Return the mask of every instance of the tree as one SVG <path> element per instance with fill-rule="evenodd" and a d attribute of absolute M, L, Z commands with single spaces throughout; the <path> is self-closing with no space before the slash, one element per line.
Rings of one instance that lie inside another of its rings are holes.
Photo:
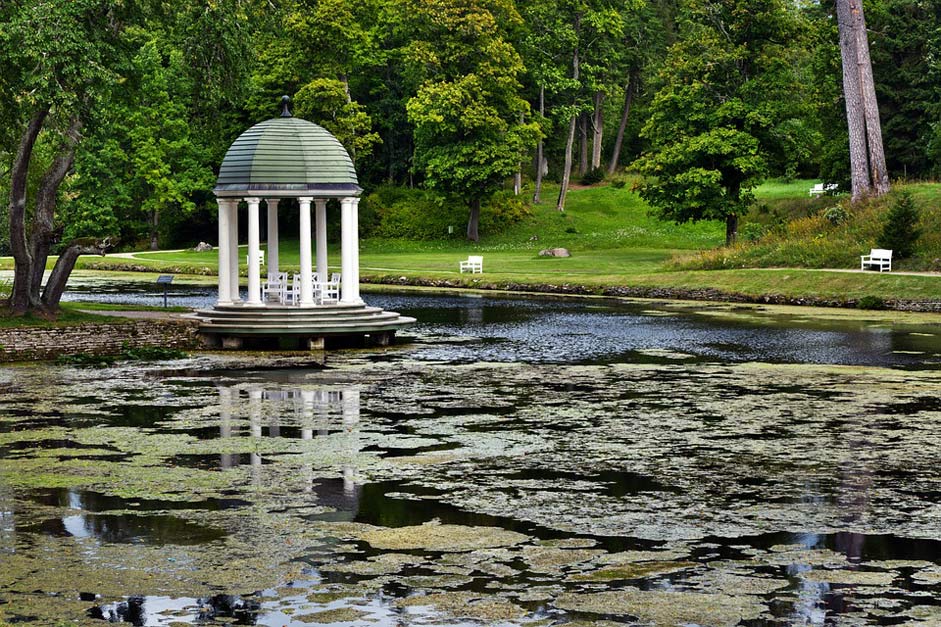
<path fill-rule="evenodd" d="M 900 258 L 910 257 L 914 251 L 914 245 L 921 233 L 918 227 L 919 218 L 918 211 L 913 198 L 909 192 L 903 191 L 891 206 L 886 215 L 882 233 L 878 241 L 880 247 L 892 250 L 894 255 Z"/>
<path fill-rule="evenodd" d="M 355 162 L 369 157 L 375 144 L 380 141 L 378 134 L 372 131 L 372 121 L 362 105 L 350 99 L 347 84 L 338 79 L 313 79 L 297 91 L 294 101 L 295 105 L 294 113 L 301 117 L 319 122 L 328 130 L 347 148 Z"/>
<path fill-rule="evenodd" d="M 31 309 L 55 310 L 77 255 L 107 249 L 108 241 L 75 241 L 68 245 L 60 256 L 43 292 L 42 279 L 48 257 L 61 232 L 56 220 L 59 187 L 71 169 L 90 101 L 101 92 L 112 78 L 118 25 L 123 24 L 128 16 L 120 13 L 122 8 L 101 0 L 37 3 L 21 0 L 4 3 L 0 11 L 0 46 L 5 51 L 0 79 L 0 90 L 13 107 L 10 120 L 19 130 L 18 144 L 10 172 L 9 203 L 10 245 L 14 260 L 14 284 L 9 303 L 12 313 L 20 315 Z M 38 145 L 48 142 L 54 153 L 35 189 L 33 205 L 28 206 L 28 184 Z"/>
<path fill-rule="evenodd" d="M 536 123 L 520 122 L 520 114 L 528 114 L 528 104 L 519 94 L 521 87 L 518 78 L 523 69 L 520 57 L 506 38 L 506 29 L 520 26 L 520 17 L 509 0 L 397 0 L 403 15 L 408 15 L 413 37 L 402 54 L 421 81 L 416 93 L 406 103 L 407 118 L 414 126 L 415 168 L 423 174 L 428 185 L 435 189 L 464 199 L 469 208 L 467 239 L 478 242 L 481 201 L 502 186 L 504 180 L 515 172 L 525 152 L 536 143 L 540 131 Z"/>
<path fill-rule="evenodd" d="M 239 25 L 254 22 L 260 3 L 252 0 L 218 0 L 211 3 L 188 3 L 175 9 L 165 3 L 146 0 L 119 3 L 102 0 L 11 0 L 0 4 L 0 91 L 4 132 L 0 136 L 6 150 L 15 145 L 9 185 L 10 247 L 14 257 L 14 286 L 9 306 L 16 315 L 31 310 L 54 312 L 79 254 L 102 253 L 114 244 L 117 227 L 136 212 L 144 211 L 155 226 L 161 209 L 185 210 L 191 207 L 194 190 L 208 190 L 212 182 L 205 146 L 218 146 L 218 139 L 201 143 L 193 139 L 199 129 L 220 127 L 229 116 L 193 104 L 230 102 L 245 67 L 243 54 L 251 48 Z M 49 255 L 60 254 L 44 289 L 41 282 Z M 6 135 L 9 128 L 17 129 L 15 139 Z M 96 197 L 107 202 L 96 206 Z"/>
<path fill-rule="evenodd" d="M 941 175 L 941 160 L 932 151 L 932 145 L 939 116 L 938 104 L 941 100 L 941 65 L 934 61 L 941 53 L 941 4 L 922 0 L 869 0 L 866 4 L 866 21 L 868 25 L 873 71 L 876 81 L 885 148 L 886 164 L 890 177 L 926 178 Z"/>
<path fill-rule="evenodd" d="M 856 201 L 872 192 L 878 195 L 886 194 L 890 188 L 882 140 L 881 126 L 868 43 L 864 13 L 861 0 L 836 0 L 836 7 L 843 71 L 844 94 L 849 132 L 850 160 L 852 199 Z"/>
<path fill-rule="evenodd" d="M 194 115 L 189 106 L 194 88 L 185 69 L 182 51 L 172 47 L 165 53 L 160 42 L 151 38 L 139 47 L 124 72 L 124 89 L 111 95 L 94 113 L 96 120 L 109 119 L 109 125 L 98 124 L 96 131 L 88 136 L 77 158 L 75 182 L 69 187 L 77 193 L 74 200 L 66 210 L 68 221 L 67 235 L 89 234 L 101 237 L 118 234 L 133 241 L 146 237 L 152 250 L 158 249 L 161 217 L 171 213 L 181 216 L 192 214 L 196 207 L 193 195 L 212 188 L 214 180 L 209 157 L 193 135 L 190 122 Z"/>
<path fill-rule="evenodd" d="M 725 220 L 727 245 L 735 241 L 738 219 L 753 201 L 752 190 L 772 168 L 783 168 L 788 159 L 807 153 L 811 135 L 804 120 L 811 112 L 802 95 L 803 87 L 795 71 L 791 49 L 803 33 L 797 13 L 786 0 L 688 0 L 680 11 L 680 39 L 670 48 L 642 135 L 650 142 L 650 148 L 634 165 L 649 178 L 639 191 L 662 218 L 682 222 L 706 219 Z"/>

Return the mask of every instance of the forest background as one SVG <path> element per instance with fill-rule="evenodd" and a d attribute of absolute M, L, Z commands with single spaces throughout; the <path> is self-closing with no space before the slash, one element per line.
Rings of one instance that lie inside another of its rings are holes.
<path fill-rule="evenodd" d="M 230 143 L 250 125 L 277 115 L 280 95 L 292 95 L 295 113 L 332 131 L 353 155 L 365 194 L 361 222 L 364 237 L 440 238 L 454 224 L 473 241 L 520 218 L 532 201 L 564 206 L 569 173 L 584 184 L 636 170 L 655 181 L 673 168 L 670 179 L 697 193 L 685 204 L 661 203 L 661 216 L 677 220 L 723 217 L 709 211 L 729 198 L 730 181 L 715 180 L 714 172 L 735 172 L 735 203 L 750 203 L 750 190 L 768 177 L 817 178 L 849 188 L 848 140 L 836 15 L 831 3 L 791 0 L 214 0 L 184 4 L 149 0 L 41 2 L 12 0 L 0 6 L 0 191 L 9 197 L 10 166 L 38 109 L 46 110 L 29 169 L 30 213 L 42 199 L 43 184 L 65 151 L 71 155 L 56 197 L 55 243 L 112 236 L 124 250 L 184 246 L 214 239 L 216 206 L 211 192 L 219 164 Z M 866 0 L 866 16 L 889 174 L 894 179 L 922 180 L 937 177 L 941 168 L 941 6 L 929 0 Z M 9 254 L 9 220 L 0 215 L 0 255 Z M 546 198 L 543 181 L 563 182 L 556 195 Z M 640 191 L 654 206 L 661 191 L 649 185 Z"/>

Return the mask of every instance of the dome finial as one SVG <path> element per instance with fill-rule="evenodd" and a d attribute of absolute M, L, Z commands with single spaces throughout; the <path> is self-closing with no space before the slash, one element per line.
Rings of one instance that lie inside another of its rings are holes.
<path fill-rule="evenodd" d="M 292 117 L 292 114 L 290 110 L 291 100 L 290 96 L 284 94 L 281 98 L 281 112 L 280 117 Z"/>

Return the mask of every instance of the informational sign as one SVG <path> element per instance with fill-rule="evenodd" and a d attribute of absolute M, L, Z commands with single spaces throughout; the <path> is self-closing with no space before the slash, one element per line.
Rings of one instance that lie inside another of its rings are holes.
<path fill-rule="evenodd" d="M 172 283 L 174 276 L 172 275 L 159 275 L 156 281 L 157 285 L 163 285 L 164 291 L 164 307 L 167 308 L 168 306 L 168 286 Z"/>

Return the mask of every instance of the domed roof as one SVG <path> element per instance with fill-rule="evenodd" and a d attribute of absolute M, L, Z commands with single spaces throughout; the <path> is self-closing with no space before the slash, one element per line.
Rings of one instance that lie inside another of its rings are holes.
<path fill-rule="evenodd" d="M 329 195 L 356 194 L 361 192 L 352 160 L 344 147 L 329 131 L 314 123 L 291 116 L 284 98 L 282 115 L 259 123 L 242 133 L 229 148 L 221 165 L 215 192 L 272 192 L 277 195 L 298 196 L 305 192 Z"/>

